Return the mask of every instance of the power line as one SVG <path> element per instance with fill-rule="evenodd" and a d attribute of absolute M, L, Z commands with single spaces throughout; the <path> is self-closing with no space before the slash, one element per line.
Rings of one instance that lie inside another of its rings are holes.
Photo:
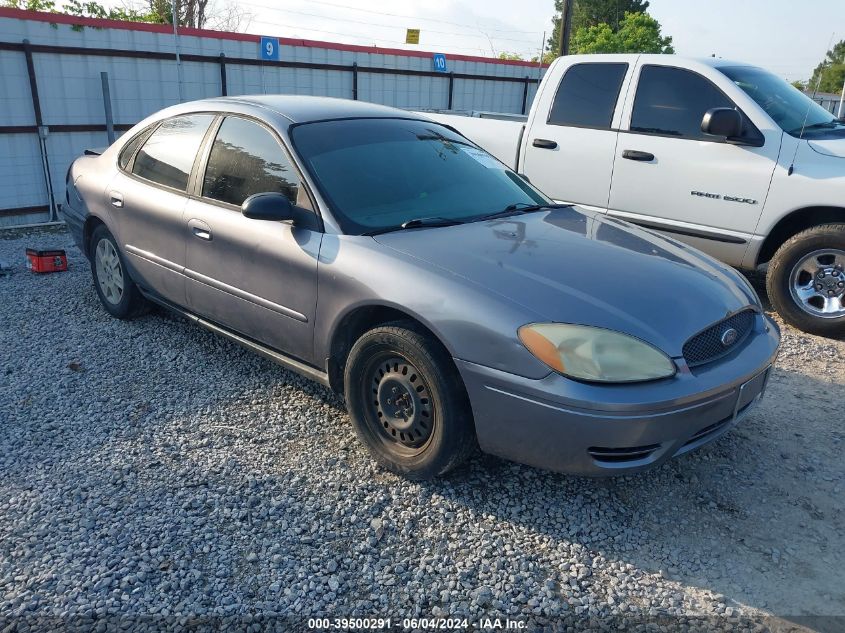
<path fill-rule="evenodd" d="M 337 22 L 364 24 L 371 27 L 397 29 L 403 28 L 400 26 L 346 18 L 334 18 L 323 15 L 290 9 L 286 9 L 253 3 L 241 2 L 240 4 L 271 11 L 301 15 Z M 487 34 L 481 33 L 464 33 L 452 31 L 442 31 L 426 28 L 425 31 L 432 33 L 465 37 L 488 38 Z M 532 40 L 509 38 L 493 35 L 492 39 L 528 44 L 534 43 Z"/>
<path fill-rule="evenodd" d="M 309 4 L 317 4 L 372 14 L 411 19 L 419 21 L 425 21 L 442 23 L 451 25 L 477 29 L 478 25 L 472 25 L 434 18 L 430 18 L 378 11 L 318 0 L 309 0 Z M 513 29 L 486 29 L 495 32 L 524 33 L 536 33 L 533 31 L 528 31 Z"/>

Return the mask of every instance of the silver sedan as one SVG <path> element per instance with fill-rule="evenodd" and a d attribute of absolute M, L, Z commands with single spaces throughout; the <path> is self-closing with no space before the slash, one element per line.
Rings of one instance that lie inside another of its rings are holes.
<path fill-rule="evenodd" d="M 326 98 L 259 96 L 205 100 L 170 107 L 141 122 L 105 151 L 79 157 L 68 171 L 64 216 L 82 250 L 91 259 L 94 286 L 106 311 L 121 319 L 139 315 L 153 301 L 344 394 L 354 430 L 380 465 L 411 478 L 424 479 L 448 472 L 480 446 L 483 451 L 543 468 L 588 475 L 623 473 L 650 467 L 707 443 L 729 430 L 762 397 L 779 342 L 778 328 L 762 312 L 756 293 L 738 273 L 689 247 L 586 209 L 558 205 L 453 129 L 411 113 L 371 104 Z"/>

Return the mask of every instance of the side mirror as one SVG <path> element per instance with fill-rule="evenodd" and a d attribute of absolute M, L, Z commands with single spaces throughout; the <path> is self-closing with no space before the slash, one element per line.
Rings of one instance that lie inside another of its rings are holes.
<path fill-rule="evenodd" d="M 738 111 L 732 108 L 712 108 L 705 113 L 701 125 L 701 131 L 706 134 L 725 137 L 729 139 L 740 137 L 742 133 L 743 122 L 742 117 Z"/>
<path fill-rule="evenodd" d="M 249 219 L 281 221 L 294 220 L 295 218 L 294 207 L 287 197 L 279 193 L 268 192 L 250 195 L 242 204 L 242 214 Z"/>

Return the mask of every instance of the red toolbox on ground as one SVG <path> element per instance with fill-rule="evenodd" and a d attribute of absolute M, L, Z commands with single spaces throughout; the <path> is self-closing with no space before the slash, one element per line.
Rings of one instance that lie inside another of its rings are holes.
<path fill-rule="evenodd" d="M 65 250 L 46 250 L 26 249 L 26 253 L 28 260 L 28 268 L 36 273 L 46 273 L 63 271 L 67 271 L 67 260 Z"/>

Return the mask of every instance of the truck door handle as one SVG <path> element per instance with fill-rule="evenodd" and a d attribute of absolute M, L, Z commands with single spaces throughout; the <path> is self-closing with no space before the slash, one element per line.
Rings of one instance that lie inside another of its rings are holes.
<path fill-rule="evenodd" d="M 624 150 L 622 156 L 625 159 L 644 162 L 648 162 L 652 161 L 656 158 L 652 153 L 635 150 Z"/>
<path fill-rule="evenodd" d="M 537 138 L 533 140 L 532 145 L 535 147 L 545 149 L 555 149 L 558 147 L 558 143 L 556 141 L 545 139 Z"/>
<path fill-rule="evenodd" d="M 191 219 L 188 223 L 188 225 L 195 237 L 208 241 L 212 241 L 212 234 L 211 227 L 203 221 L 198 219 Z"/>
<path fill-rule="evenodd" d="M 113 191 L 109 193 L 110 197 L 110 201 L 111 205 L 117 208 L 121 208 L 124 206 L 124 202 L 123 195 L 117 191 Z"/>

